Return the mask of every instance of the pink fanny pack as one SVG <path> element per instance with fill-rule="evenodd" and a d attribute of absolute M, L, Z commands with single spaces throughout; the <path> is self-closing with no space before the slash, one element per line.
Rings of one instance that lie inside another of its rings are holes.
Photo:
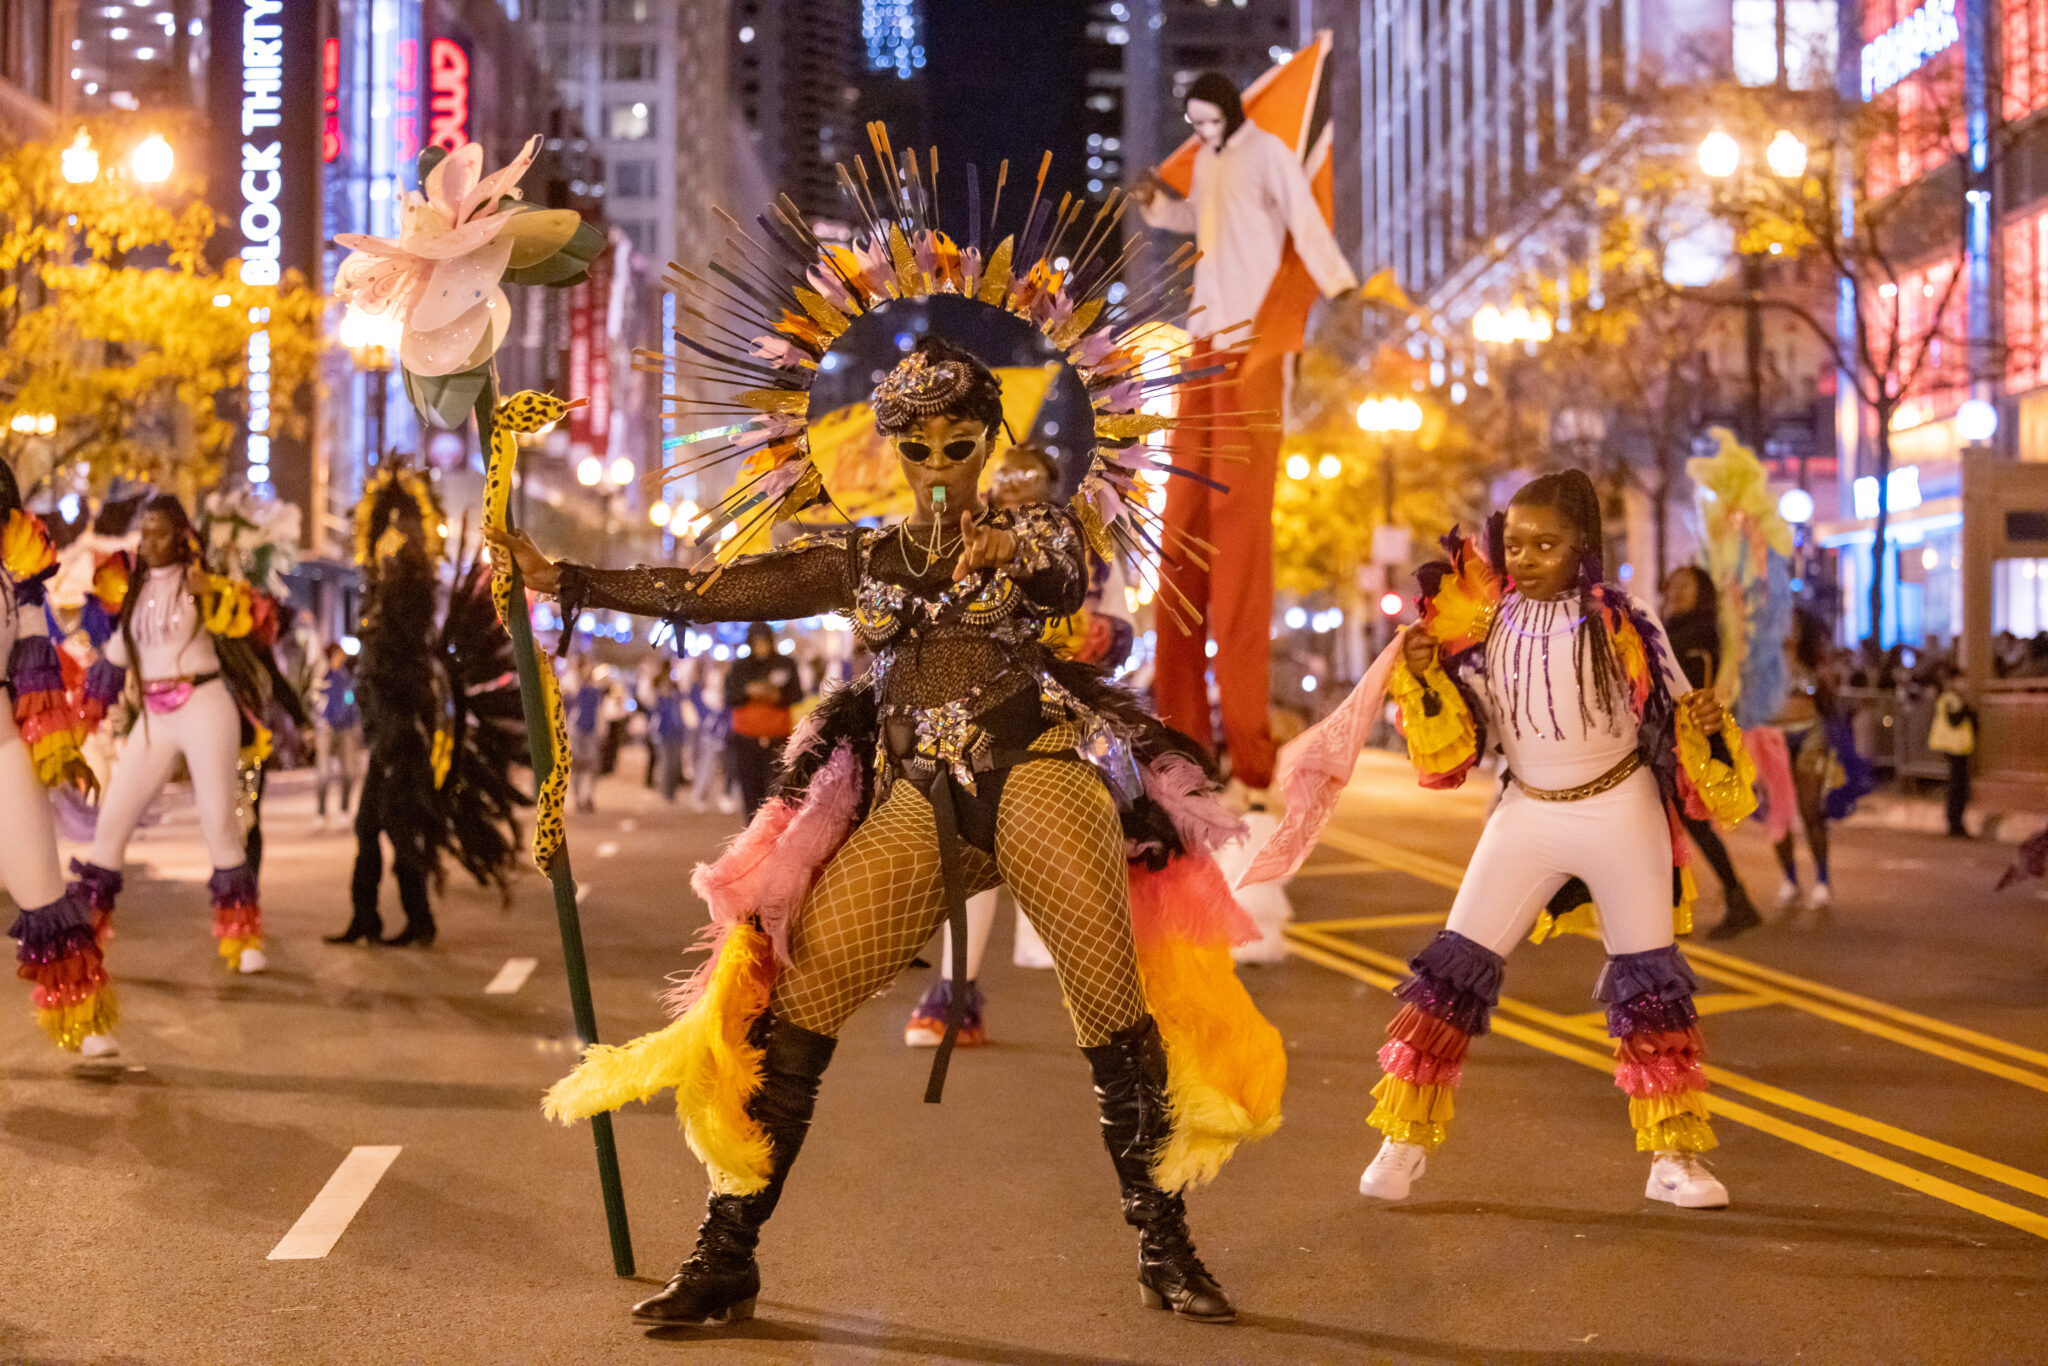
<path fill-rule="evenodd" d="M 143 689 L 144 704 L 150 712 L 161 715 L 176 711 L 190 699 L 196 687 L 219 678 L 218 671 L 201 676 L 145 682 Z"/>

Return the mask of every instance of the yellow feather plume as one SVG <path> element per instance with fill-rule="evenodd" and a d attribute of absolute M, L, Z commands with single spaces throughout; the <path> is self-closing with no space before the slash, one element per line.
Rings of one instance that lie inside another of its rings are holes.
<path fill-rule="evenodd" d="M 772 946 L 761 931 L 749 923 L 736 928 L 723 945 L 703 996 L 682 1016 L 663 1029 L 622 1045 L 597 1045 L 585 1050 L 583 1062 L 570 1074 L 550 1087 L 543 1101 L 543 1114 L 565 1124 L 637 1101 L 644 1102 L 665 1088 L 675 1090 L 678 1116 L 692 1152 L 704 1163 L 714 1192 L 744 1196 L 761 1190 L 767 1182 L 771 1160 L 767 1138 L 746 1112 L 746 1103 L 760 1084 L 762 1053 L 747 1040 L 750 1026 L 766 1006 L 773 973 Z"/>
<path fill-rule="evenodd" d="M 1161 936 L 1154 942 L 1139 942 L 1139 960 L 1147 999 L 1166 1045 L 1170 1135 L 1153 1161 L 1154 1178 L 1163 1189 L 1177 1192 L 1212 1181 L 1239 1143 L 1269 1136 L 1278 1126 L 1288 1063 L 1279 1031 L 1263 1018 L 1236 977 L 1227 947 L 1199 947 L 1183 939 Z"/>

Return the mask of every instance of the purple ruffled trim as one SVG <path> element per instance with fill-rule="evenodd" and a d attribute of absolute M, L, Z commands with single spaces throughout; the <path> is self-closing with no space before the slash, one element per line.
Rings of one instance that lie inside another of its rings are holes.
<path fill-rule="evenodd" d="M 1610 1005 L 1626 1002 L 1643 995 L 1656 994 L 1668 1000 L 1689 996 L 1698 990 L 1698 983 L 1676 944 L 1639 953 L 1610 956 L 1603 968 L 1594 988 L 1594 998 Z"/>
<path fill-rule="evenodd" d="M 17 697 L 38 693 L 61 693 L 64 689 L 61 667 L 55 647 L 47 636 L 20 636 L 15 642 L 9 663 L 11 684 Z"/>
<path fill-rule="evenodd" d="M 68 866 L 73 877 L 72 892 L 81 895 L 85 903 L 95 910 L 111 911 L 123 887 L 123 873 L 73 858 Z"/>
<path fill-rule="evenodd" d="M 1501 956 L 1454 931 L 1444 930 L 1409 962 L 1413 974 L 1396 989 L 1397 997 L 1474 1038 L 1488 1032 L 1491 1012 L 1498 1002 L 1504 967 Z"/>
<path fill-rule="evenodd" d="M 1655 995 L 1643 995 L 1626 1002 L 1610 1005 L 1607 1010 L 1608 1030 L 1611 1037 L 1625 1039 L 1642 1032 L 1665 1033 L 1682 1032 L 1697 1025 L 1699 1018 L 1690 994 L 1668 998 Z"/>
<path fill-rule="evenodd" d="M 216 870 L 208 881 L 212 904 L 216 907 L 231 905 L 248 905 L 256 903 L 258 896 L 258 880 L 252 866 L 247 862 L 232 868 Z"/>
<path fill-rule="evenodd" d="M 71 957 L 94 941 L 91 911 L 74 893 L 68 892 L 57 901 L 43 907 L 21 910 L 8 935 L 19 941 L 17 959 L 22 964 L 45 965 Z"/>
<path fill-rule="evenodd" d="M 91 700 L 110 707 L 119 699 L 125 684 L 126 672 L 124 668 L 112 664 L 103 657 L 94 662 L 88 670 L 85 685 L 85 695 Z"/>

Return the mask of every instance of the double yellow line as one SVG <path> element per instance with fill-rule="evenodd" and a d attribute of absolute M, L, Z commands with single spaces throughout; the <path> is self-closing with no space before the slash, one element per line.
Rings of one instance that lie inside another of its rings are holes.
<path fill-rule="evenodd" d="M 1717 1090 L 1707 1098 L 1712 1113 L 2047 1240 L 2048 1217 L 1727 1097 L 1729 1091 L 1879 1142 L 2047 1201 L 2048 1178 L 1710 1064 L 1705 1070 Z M 1758 964 L 1716 949 L 1688 944 L 1686 951 L 1698 974 L 1766 1004 L 1790 1007 L 2042 1091 L 2048 1091 L 2048 1054 Z M 1407 971 L 1402 959 L 1363 946 L 1345 936 L 1352 931 L 1441 924 L 1441 915 L 1422 913 L 1298 923 L 1288 928 L 1292 951 L 1308 960 L 1390 992 Z M 1606 1073 L 1614 1065 L 1599 1016 L 1564 1016 L 1512 998 L 1503 998 L 1494 1022 L 1495 1033 Z M 1322 842 L 1342 852 L 1447 888 L 1456 888 L 1463 872 L 1458 865 L 1334 827 L 1325 830 Z"/>

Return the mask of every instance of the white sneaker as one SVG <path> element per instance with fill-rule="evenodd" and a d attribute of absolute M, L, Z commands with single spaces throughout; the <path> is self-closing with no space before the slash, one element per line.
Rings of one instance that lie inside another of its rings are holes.
<path fill-rule="evenodd" d="M 1395 1141 L 1390 1138 L 1385 1140 L 1372 1162 L 1360 1177 L 1359 1190 L 1362 1195 L 1392 1201 L 1402 1200 L 1408 1196 L 1413 1182 L 1426 1172 L 1427 1152 L 1421 1145 Z"/>
<path fill-rule="evenodd" d="M 1787 879 L 1782 882 L 1775 901 L 1775 908 L 1780 911 L 1796 911 L 1802 907 L 1802 898 L 1799 884 L 1794 879 Z"/>
<path fill-rule="evenodd" d="M 1718 1209 L 1728 1206 L 1729 1196 L 1724 1184 L 1711 1174 L 1697 1154 L 1689 1152 L 1660 1152 L 1655 1155 L 1645 1192 L 1646 1198 L 1690 1209 Z"/>
<path fill-rule="evenodd" d="M 120 1046 L 113 1036 L 105 1034 L 90 1034 L 82 1040 L 79 1052 L 83 1059 L 99 1059 L 117 1056 L 120 1052 Z"/>
<path fill-rule="evenodd" d="M 260 949 L 248 948 L 241 952 L 236 970 L 245 975 L 260 973 L 267 969 L 267 957 Z"/>
<path fill-rule="evenodd" d="M 1826 911 L 1832 907 L 1832 895 L 1830 885 L 1825 882 L 1817 882 L 1807 900 L 1809 908 L 1820 911 Z"/>

